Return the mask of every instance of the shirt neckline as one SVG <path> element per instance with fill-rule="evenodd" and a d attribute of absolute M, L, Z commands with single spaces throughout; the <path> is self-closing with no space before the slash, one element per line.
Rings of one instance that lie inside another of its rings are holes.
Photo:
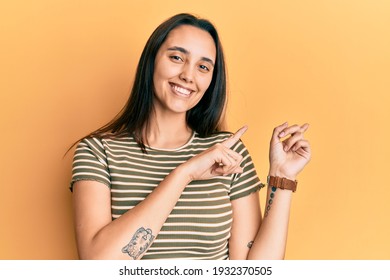
<path fill-rule="evenodd" d="M 165 148 L 156 148 L 151 146 L 145 145 L 145 147 L 149 149 L 154 151 L 158 151 L 171 152 L 178 151 L 186 147 L 190 144 L 191 144 L 193 140 L 195 137 L 195 131 L 193 131 L 192 135 L 188 141 L 186 143 L 179 147 L 175 148 L 163 149 Z"/>

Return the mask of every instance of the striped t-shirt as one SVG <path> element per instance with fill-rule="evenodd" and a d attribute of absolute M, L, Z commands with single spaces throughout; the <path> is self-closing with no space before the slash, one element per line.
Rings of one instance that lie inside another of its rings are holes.
<path fill-rule="evenodd" d="M 242 167 L 244 173 L 225 176 L 219 176 L 206 180 L 193 181 L 185 188 L 175 206 L 151 246 L 144 255 L 142 259 L 228 259 L 228 244 L 232 222 L 232 212 L 231 201 L 248 195 L 259 190 L 262 185 L 257 175 L 251 158 L 244 144 L 240 141 L 231 148 L 243 156 Z M 223 132 L 202 139 L 196 132 L 186 145 L 176 149 L 158 149 L 146 147 L 147 153 L 143 153 L 132 136 L 127 135 L 101 138 L 86 138 L 79 143 L 76 149 L 73 162 L 73 175 L 71 185 L 75 182 L 81 180 L 96 180 L 108 186 L 111 191 L 111 205 L 112 219 L 116 219 L 139 203 L 175 168 L 199 153 L 228 138 L 232 134 Z"/>

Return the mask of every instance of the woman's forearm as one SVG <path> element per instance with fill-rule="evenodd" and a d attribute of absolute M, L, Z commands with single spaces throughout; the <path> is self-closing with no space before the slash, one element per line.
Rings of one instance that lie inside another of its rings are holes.
<path fill-rule="evenodd" d="M 284 259 L 285 252 L 292 195 L 292 191 L 268 186 L 266 206 L 263 220 L 251 249 L 248 255 L 248 259 Z M 288 126 L 287 121 L 285 123 L 274 128 L 270 143 L 270 151 L 269 153 L 270 167 L 269 175 L 288 179 L 294 181 L 296 176 L 300 173 L 309 161 L 311 157 L 311 150 L 309 142 L 304 138 L 304 134 L 309 126 L 308 124 Z"/>
<path fill-rule="evenodd" d="M 128 211 L 120 217 L 106 225 L 95 234 L 88 244 L 82 251 L 81 258 L 92 259 L 130 259 L 140 259 L 148 249 L 161 229 L 168 216 L 177 202 L 182 192 L 189 182 L 188 178 L 179 166 L 166 177 L 145 199 L 132 209 Z"/>
<path fill-rule="evenodd" d="M 264 217 L 251 249 L 248 255 L 248 259 L 284 259 L 287 237 L 291 201 L 292 197 L 292 191 L 279 189 L 274 187 L 268 187 L 267 194 L 267 199 L 264 213 Z"/>

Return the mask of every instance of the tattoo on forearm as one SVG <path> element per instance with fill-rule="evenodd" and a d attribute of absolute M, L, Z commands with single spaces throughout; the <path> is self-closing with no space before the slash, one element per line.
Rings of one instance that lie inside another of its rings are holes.
<path fill-rule="evenodd" d="M 126 253 L 132 258 L 135 260 L 142 254 L 146 251 L 154 239 L 156 237 L 152 235 L 152 233 L 151 229 L 145 229 L 144 227 L 140 227 L 136 232 L 129 243 L 124 247 L 122 249 L 122 253 Z"/>
<path fill-rule="evenodd" d="M 267 217 L 272 205 L 274 197 L 275 197 L 275 193 L 277 189 L 276 187 L 271 187 L 271 191 L 269 199 L 267 203 L 267 207 L 266 208 L 264 217 Z"/>
<path fill-rule="evenodd" d="M 251 249 L 253 245 L 254 241 L 250 241 L 247 245 L 248 248 Z"/>

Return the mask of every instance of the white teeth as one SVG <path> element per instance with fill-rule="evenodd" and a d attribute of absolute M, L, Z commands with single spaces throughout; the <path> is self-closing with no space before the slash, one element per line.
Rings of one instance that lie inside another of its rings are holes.
<path fill-rule="evenodd" d="M 181 87 L 174 85 L 173 88 L 175 91 L 181 94 L 188 95 L 190 95 L 191 91 Z"/>

